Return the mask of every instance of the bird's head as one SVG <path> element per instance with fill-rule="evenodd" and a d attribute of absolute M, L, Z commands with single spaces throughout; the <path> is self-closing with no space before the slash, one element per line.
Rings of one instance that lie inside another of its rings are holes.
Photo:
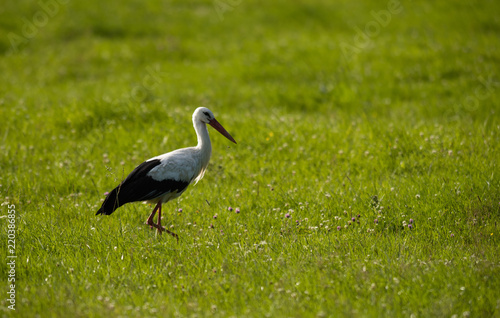
<path fill-rule="evenodd" d="M 215 118 L 215 117 L 212 112 L 212 111 L 205 107 L 198 107 L 193 114 L 193 122 L 201 121 L 202 122 L 210 125 L 229 140 L 236 144 L 236 142 L 234 139 L 224 128 Z"/>
<path fill-rule="evenodd" d="M 209 124 L 211 120 L 213 120 L 215 117 L 212 112 L 212 111 L 205 107 L 198 107 L 193 114 L 193 120 L 200 121 L 206 124 Z"/>

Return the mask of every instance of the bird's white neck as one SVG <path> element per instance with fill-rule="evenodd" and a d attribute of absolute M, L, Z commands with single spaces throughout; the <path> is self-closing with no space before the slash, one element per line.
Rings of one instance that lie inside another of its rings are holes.
<path fill-rule="evenodd" d="M 196 147 L 204 156 L 207 156 L 207 161 L 208 161 L 211 155 L 211 142 L 209 136 L 208 130 L 206 124 L 200 121 L 193 121 L 193 123 L 197 136 L 198 143 Z"/>
<path fill-rule="evenodd" d="M 206 124 L 200 121 L 193 120 L 193 124 L 196 132 L 198 141 L 198 145 L 194 148 L 197 152 L 199 156 L 199 161 L 200 166 L 199 167 L 200 171 L 195 180 L 196 183 L 203 177 L 208 165 L 211 155 L 211 142 L 209 136 L 208 130 Z"/>

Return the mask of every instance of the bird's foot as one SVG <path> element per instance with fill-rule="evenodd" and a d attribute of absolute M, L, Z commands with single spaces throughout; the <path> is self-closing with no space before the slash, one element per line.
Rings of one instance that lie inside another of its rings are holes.
<path fill-rule="evenodd" d="M 158 233 L 161 234 L 162 234 L 162 232 L 166 230 L 166 228 L 162 226 L 151 221 L 152 222 L 146 222 L 145 224 L 149 225 L 151 229 L 157 229 Z"/>
<path fill-rule="evenodd" d="M 155 227 L 160 235 L 165 231 L 169 234 L 176 238 L 177 242 L 178 242 L 179 239 L 177 234 L 173 232 L 170 231 L 164 227 L 151 221 L 152 222 L 146 222 L 146 224 L 151 226 L 152 230 Z"/>
<path fill-rule="evenodd" d="M 166 228 L 162 226 L 158 225 L 156 227 L 158 233 L 161 235 L 163 231 L 166 231 Z"/>
<path fill-rule="evenodd" d="M 158 226 L 156 227 L 159 234 L 161 235 L 163 231 L 164 231 L 171 235 L 175 238 L 176 238 L 177 242 L 179 241 L 178 235 L 175 233 L 171 231 L 170 231 L 164 227 L 162 226 Z"/>
<path fill-rule="evenodd" d="M 176 238 L 178 244 L 179 239 L 177 234 L 173 232 L 169 231 L 169 230 L 164 228 L 164 230 L 175 238 Z"/>

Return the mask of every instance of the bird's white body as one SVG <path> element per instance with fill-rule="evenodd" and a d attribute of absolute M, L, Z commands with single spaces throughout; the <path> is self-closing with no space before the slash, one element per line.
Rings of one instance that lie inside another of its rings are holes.
<path fill-rule="evenodd" d="M 191 183 L 194 181 L 198 182 L 203 176 L 208 165 L 211 155 L 211 144 L 206 124 L 200 123 L 193 123 L 198 137 L 198 145 L 195 147 L 184 148 L 154 157 L 148 160 L 160 160 L 160 164 L 152 169 L 148 174 L 149 176 L 158 181 L 169 179 L 184 181 Z"/>
<path fill-rule="evenodd" d="M 209 161 L 210 157 L 206 158 L 206 156 L 195 148 L 184 148 L 152 158 L 146 161 L 156 160 L 160 160 L 161 163 L 149 171 L 148 175 L 155 180 L 160 181 L 167 179 L 183 181 L 190 183 L 197 178 L 201 179 Z"/>

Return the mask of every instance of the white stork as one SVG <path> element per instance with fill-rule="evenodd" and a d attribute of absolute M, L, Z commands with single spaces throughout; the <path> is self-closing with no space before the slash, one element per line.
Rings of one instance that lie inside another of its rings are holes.
<path fill-rule="evenodd" d="M 176 234 L 161 226 L 161 210 L 162 204 L 180 196 L 193 181 L 198 182 L 203 176 L 208 165 L 211 154 L 211 144 L 206 124 L 210 125 L 232 142 L 237 143 L 232 137 L 215 118 L 212 112 L 208 108 L 200 107 L 193 112 L 192 120 L 197 136 L 198 143 L 196 147 L 183 148 L 151 158 L 138 166 L 114 189 L 108 194 L 96 215 L 102 214 L 109 215 L 122 205 L 132 202 L 143 201 L 156 204 L 146 223 L 157 229 L 160 234 L 165 231 L 178 239 Z M 152 222 L 157 210 L 158 212 L 158 219 L 157 223 Z"/>

